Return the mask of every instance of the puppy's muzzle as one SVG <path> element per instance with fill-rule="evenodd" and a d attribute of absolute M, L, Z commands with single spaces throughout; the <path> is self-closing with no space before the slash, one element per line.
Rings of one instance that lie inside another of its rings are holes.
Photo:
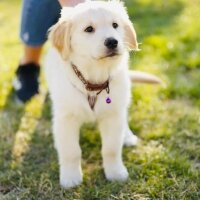
<path fill-rule="evenodd" d="M 105 46 L 110 50 L 115 50 L 116 49 L 118 45 L 118 41 L 114 38 L 110 37 L 111 38 L 107 38 L 104 43 Z"/>

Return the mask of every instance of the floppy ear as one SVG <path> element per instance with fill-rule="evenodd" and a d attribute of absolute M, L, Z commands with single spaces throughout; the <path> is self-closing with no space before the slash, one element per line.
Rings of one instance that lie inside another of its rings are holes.
<path fill-rule="evenodd" d="M 70 28 L 71 26 L 69 22 L 63 21 L 59 22 L 55 24 L 55 25 L 50 28 L 49 37 L 50 41 L 51 41 L 53 46 L 59 51 L 63 59 L 66 60 L 70 52 Z"/>
<path fill-rule="evenodd" d="M 110 0 L 109 2 L 111 10 L 117 12 L 117 16 L 119 12 L 124 26 L 125 35 L 124 40 L 125 38 L 125 43 L 128 48 L 128 49 L 133 50 L 138 50 L 138 45 L 136 33 L 132 23 L 131 22 L 128 15 L 126 7 L 124 6 L 124 2 L 123 2 L 119 0 Z"/>
<path fill-rule="evenodd" d="M 126 42 L 129 49 L 132 50 L 138 50 L 138 45 L 136 33 L 134 28 L 133 25 L 129 19 L 128 19 L 124 22 L 125 38 L 125 42 Z"/>

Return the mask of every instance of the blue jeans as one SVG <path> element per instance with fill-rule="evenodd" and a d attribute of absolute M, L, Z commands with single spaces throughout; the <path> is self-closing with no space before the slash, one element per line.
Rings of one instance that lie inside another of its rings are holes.
<path fill-rule="evenodd" d="M 50 27 L 57 22 L 60 16 L 60 13 L 61 7 L 58 1 L 59 0 L 23 0 L 22 14 L 21 19 L 21 24 L 20 37 L 22 40 L 26 45 L 35 47 L 44 44 L 47 39 L 47 32 Z"/>

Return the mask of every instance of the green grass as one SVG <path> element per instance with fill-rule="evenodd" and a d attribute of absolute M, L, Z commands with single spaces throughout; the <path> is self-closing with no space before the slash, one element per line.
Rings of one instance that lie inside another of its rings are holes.
<path fill-rule="evenodd" d="M 166 88 L 144 85 L 136 85 L 133 89 L 133 102 L 130 107 L 129 120 L 130 127 L 140 137 L 141 141 L 137 147 L 131 148 L 124 148 L 124 161 L 130 174 L 130 178 L 126 183 L 108 182 L 103 175 L 102 162 L 100 153 L 101 143 L 98 131 L 94 125 L 84 126 L 81 130 L 81 144 L 83 152 L 82 162 L 84 174 L 84 180 L 82 185 L 74 189 L 64 190 L 60 188 L 59 183 L 58 165 L 56 152 L 53 146 L 51 123 L 50 101 L 46 95 L 47 91 L 43 85 L 42 93 L 25 106 L 15 105 L 12 89 L 12 81 L 17 64 L 22 52 L 22 47 L 18 37 L 20 6 L 21 0 L 0 0 L 0 119 L 0 199 L 18 199 L 53 200 L 67 199 L 71 200 L 78 199 L 93 200 L 98 199 L 102 200 L 106 199 L 113 200 L 118 199 L 123 200 L 134 199 L 138 200 L 149 199 L 200 199 L 200 105 L 200 39 L 199 35 L 200 25 L 199 21 L 200 13 L 200 2 L 196 0 L 191 1 L 183 0 L 156 1 L 150 0 L 127 0 L 128 11 L 135 25 L 142 51 L 131 55 L 130 66 L 135 69 L 139 69 L 159 75 L 167 84 Z"/>

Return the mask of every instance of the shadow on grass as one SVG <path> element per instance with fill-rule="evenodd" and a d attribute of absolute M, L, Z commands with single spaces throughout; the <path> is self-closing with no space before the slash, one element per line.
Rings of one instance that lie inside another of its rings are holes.
<path fill-rule="evenodd" d="M 123 183 L 109 182 L 105 179 L 102 168 L 102 161 L 100 153 L 101 145 L 99 134 L 95 126 L 91 125 L 84 126 L 81 130 L 81 137 L 80 141 L 83 153 L 82 163 L 84 175 L 84 180 L 82 185 L 76 188 L 68 190 L 61 189 L 59 183 L 59 171 L 57 155 L 53 145 L 51 126 L 50 102 L 48 97 L 43 106 L 43 111 L 36 128 L 29 143 L 29 147 L 23 156 L 23 161 L 10 176 L 5 183 L 12 186 L 13 190 L 23 199 L 52 199 L 56 200 L 73 199 L 114 199 L 118 198 L 127 199 L 140 197 L 145 198 L 150 196 L 153 198 L 160 198 L 161 192 L 167 198 L 167 192 L 166 187 L 176 188 L 177 193 L 171 196 L 180 197 L 179 192 L 184 191 L 184 187 L 189 188 L 193 184 L 189 182 L 185 185 L 180 185 L 185 179 L 185 174 L 195 183 L 197 180 L 195 176 L 189 175 L 188 171 L 190 166 L 185 158 L 177 148 L 168 144 L 168 141 L 157 138 L 153 141 L 144 141 L 143 144 L 136 148 L 124 148 L 124 160 L 128 168 L 130 175 L 129 181 Z M 178 140 L 173 138 L 171 142 L 174 143 Z M 179 138 L 181 144 L 185 143 Z"/>
<path fill-rule="evenodd" d="M 4 155 L 3 158 L 7 160 L 5 161 L 11 161 L 11 153 L 17 130 L 18 130 L 20 125 L 20 121 L 24 113 L 24 106 L 16 103 L 14 95 L 14 90 L 12 89 L 9 94 L 7 98 L 6 104 L 4 106 L 1 111 L 1 128 L 2 134 L 1 132 L 1 137 L 3 137 L 1 142 L 3 142 L 4 138 L 6 140 L 5 142 L 6 146 L 7 144 L 10 145 L 2 149 Z M 0 146 L 2 147 L 5 145 L 1 144 Z"/>
<path fill-rule="evenodd" d="M 12 192 L 16 195 L 18 192 L 20 198 L 31 199 L 29 198 L 37 199 L 38 194 L 44 196 L 46 188 L 51 188 L 52 184 L 47 180 L 48 176 L 52 181 L 56 179 L 56 184 L 58 181 L 58 169 L 57 162 L 56 153 L 54 149 L 53 144 L 50 127 L 51 120 L 50 119 L 50 114 L 49 103 L 48 99 L 46 99 L 42 108 L 42 115 L 37 119 L 37 126 L 30 127 L 31 131 L 28 130 L 23 133 L 22 138 L 24 137 L 25 142 L 28 145 L 24 145 L 24 141 L 23 141 L 21 145 L 24 146 L 25 151 L 19 149 L 21 154 L 18 156 L 21 158 L 15 157 L 11 157 L 13 154 L 14 146 L 19 146 L 16 148 L 20 148 L 20 143 L 16 145 L 14 142 L 17 136 L 13 134 L 12 142 L 10 146 L 9 151 L 10 158 L 5 157 L 6 162 L 5 162 L 8 167 L 4 169 L 4 176 L 2 173 L 2 177 L 0 186 L 3 185 L 5 192 L 0 192 L 6 195 L 8 192 L 8 195 L 12 196 Z M 20 127 L 20 121 L 22 117 L 23 112 L 17 115 L 18 119 L 15 123 L 18 125 L 13 132 L 18 134 Z M 34 113 L 32 117 L 30 110 L 24 118 L 34 118 Z M 11 109 L 13 113 L 18 113 L 16 109 L 15 110 L 12 105 Z M 9 104 L 4 107 L 7 108 L 11 106 L 9 102 L 7 103 Z M 29 139 L 26 138 L 26 133 L 30 137 Z M 9 187 L 11 191 L 5 189 Z M 28 122 L 29 124 L 28 119 L 24 119 Z M 31 121 L 32 123 L 36 121 Z M 8 109 L 5 110 L 8 112 Z M 3 166 L 3 164 L 0 165 Z"/>
<path fill-rule="evenodd" d="M 6 194 L 12 190 L 14 188 L 8 182 L 5 176 L 3 175 L 8 174 L 11 169 L 11 168 L 10 164 L 12 160 L 12 149 L 14 144 L 16 133 L 20 125 L 20 120 L 24 113 L 24 106 L 17 104 L 16 104 L 14 96 L 14 90 L 12 89 L 9 94 L 7 98 L 6 103 L 2 109 L 0 111 L 0 129 L 1 133 L 0 148 L 0 158 L 1 156 L 0 163 L 0 178 L 1 176 L 0 185 L 0 193 L 5 194 Z"/>

